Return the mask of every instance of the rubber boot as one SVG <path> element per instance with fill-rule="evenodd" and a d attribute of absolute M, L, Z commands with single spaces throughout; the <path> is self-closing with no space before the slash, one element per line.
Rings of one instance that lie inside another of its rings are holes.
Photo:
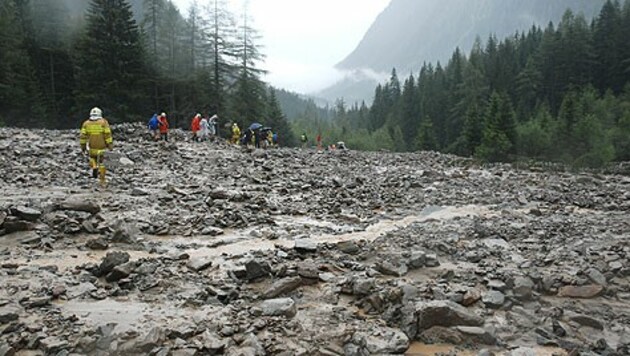
<path fill-rule="evenodd" d="M 104 165 L 100 165 L 98 171 L 98 175 L 100 183 L 103 186 L 105 186 L 105 179 L 106 169 Z"/>

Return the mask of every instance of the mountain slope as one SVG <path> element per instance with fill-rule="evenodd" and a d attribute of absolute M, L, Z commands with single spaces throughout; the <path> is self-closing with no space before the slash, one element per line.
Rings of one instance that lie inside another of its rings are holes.
<path fill-rule="evenodd" d="M 390 4 L 377 18 L 355 50 L 337 65 L 341 69 L 352 69 L 369 68 L 376 71 L 389 72 L 394 66 L 401 72 L 409 70 L 416 71 L 425 62 L 446 61 L 457 46 L 467 53 L 478 36 L 485 41 L 490 34 L 495 34 L 499 39 L 512 34 L 518 30 L 527 30 L 533 25 L 545 26 L 549 21 L 558 22 L 568 7 L 577 13 L 582 13 L 589 19 L 596 15 L 606 0 L 424 0 L 393 0 Z"/>

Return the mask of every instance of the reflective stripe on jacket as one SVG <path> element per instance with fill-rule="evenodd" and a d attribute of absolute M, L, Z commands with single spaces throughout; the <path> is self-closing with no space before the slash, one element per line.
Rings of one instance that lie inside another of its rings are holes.
<path fill-rule="evenodd" d="M 107 120 L 103 118 L 96 120 L 86 120 L 81 127 L 80 144 L 83 149 L 89 146 L 90 150 L 102 150 L 112 145 L 113 140 L 110 127 Z"/>

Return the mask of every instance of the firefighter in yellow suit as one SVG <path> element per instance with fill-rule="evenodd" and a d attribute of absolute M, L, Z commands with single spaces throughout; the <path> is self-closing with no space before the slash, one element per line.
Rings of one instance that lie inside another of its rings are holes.
<path fill-rule="evenodd" d="M 99 178 L 102 185 L 105 183 L 105 176 L 104 155 L 106 149 L 112 150 L 113 144 L 113 140 L 110 127 L 108 122 L 102 115 L 102 110 L 95 106 L 90 112 L 90 117 L 82 125 L 80 133 L 80 145 L 83 153 L 89 153 L 89 162 L 93 178 Z"/>

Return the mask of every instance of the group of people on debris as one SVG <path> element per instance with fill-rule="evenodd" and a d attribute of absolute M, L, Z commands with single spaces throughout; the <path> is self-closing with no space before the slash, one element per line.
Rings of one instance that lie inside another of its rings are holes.
<path fill-rule="evenodd" d="M 103 116 L 102 109 L 95 107 L 91 109 L 89 118 L 83 122 L 80 132 L 80 145 L 83 154 L 89 157 L 89 162 L 93 178 L 99 177 L 104 184 L 105 171 L 104 160 L 104 151 L 113 149 L 113 140 L 111 130 L 108 122 Z M 278 134 L 273 132 L 271 128 L 255 123 L 242 131 L 235 121 L 231 128 L 231 138 L 230 142 L 236 145 L 251 146 L 258 148 L 277 147 L 278 143 Z M 192 140 L 197 142 L 206 140 L 213 135 L 218 135 L 218 124 L 219 116 L 215 114 L 209 118 L 197 113 L 191 121 Z M 148 123 L 148 129 L 153 140 L 168 141 L 169 124 L 166 113 L 162 112 L 160 115 L 154 114 Z M 302 146 L 306 147 L 308 140 L 305 132 L 301 135 Z M 319 134 L 317 140 L 318 148 L 321 149 L 321 136 Z M 338 148 L 345 148 L 342 141 Z"/>
<path fill-rule="evenodd" d="M 230 142 L 236 145 L 249 146 L 259 148 L 277 147 L 278 143 L 278 134 L 274 133 L 270 127 L 264 127 L 258 123 L 253 124 L 248 128 L 242 131 L 236 122 L 232 124 L 232 134 Z"/>
<path fill-rule="evenodd" d="M 210 137 L 218 134 L 218 115 L 214 114 L 211 118 L 204 117 L 198 112 L 191 121 L 192 140 L 198 142 L 208 140 Z M 164 141 L 168 141 L 169 124 L 166 113 L 162 112 L 159 116 L 156 112 L 148 122 L 148 127 L 151 137 L 156 141 L 160 140 Z"/>

